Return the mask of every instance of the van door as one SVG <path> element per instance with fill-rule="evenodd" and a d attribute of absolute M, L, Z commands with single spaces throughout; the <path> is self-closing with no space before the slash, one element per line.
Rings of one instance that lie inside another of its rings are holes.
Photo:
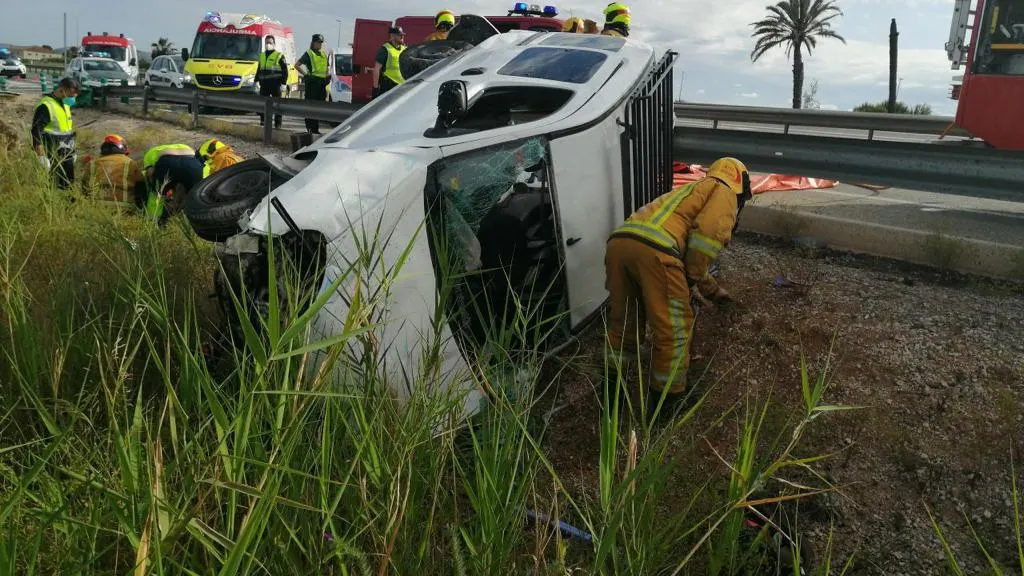
<path fill-rule="evenodd" d="M 368 102 L 372 99 L 373 85 L 373 70 L 378 49 L 388 41 L 391 22 L 357 18 L 355 22 L 353 52 L 353 94 L 352 99 L 354 103 L 363 103 Z"/>

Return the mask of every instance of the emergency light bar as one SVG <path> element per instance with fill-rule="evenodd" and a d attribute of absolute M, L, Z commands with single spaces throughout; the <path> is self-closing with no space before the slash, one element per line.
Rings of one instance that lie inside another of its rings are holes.
<path fill-rule="evenodd" d="M 215 25 L 221 23 L 221 18 L 219 12 L 208 11 L 204 17 L 205 20 Z"/>
<path fill-rule="evenodd" d="M 509 15 L 515 14 L 522 15 L 528 15 L 550 17 L 554 17 L 558 15 L 558 9 L 554 6 L 543 6 L 543 8 L 537 4 L 528 4 L 524 2 L 519 2 L 515 4 L 513 9 L 509 11 Z"/>

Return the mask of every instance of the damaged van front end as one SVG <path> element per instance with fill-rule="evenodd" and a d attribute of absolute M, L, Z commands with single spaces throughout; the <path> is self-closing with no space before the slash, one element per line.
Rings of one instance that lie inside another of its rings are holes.
<path fill-rule="evenodd" d="M 463 396 L 466 414 L 477 411 L 481 398 L 468 374 L 467 366 L 445 322 L 437 323 L 438 292 L 424 220 L 423 192 L 430 164 L 440 157 L 439 149 L 369 151 L 327 146 L 286 157 L 266 157 L 266 165 L 286 179 L 238 222 L 242 231 L 218 244 L 216 252 L 222 268 L 215 281 L 216 293 L 229 318 L 237 318 L 235 299 L 243 293 L 247 316 L 266 318 L 270 305 L 270 282 L 278 282 L 278 294 L 301 293 L 300 308 L 280 311 L 293 317 L 317 302 L 307 336 L 308 343 L 337 342 L 315 353 L 316 362 L 324 361 L 333 346 L 344 346 L 344 353 L 359 357 L 366 342 L 375 342 L 381 373 L 377 375 L 400 398 L 408 398 L 417 382 L 429 382 L 442 390 L 432 390 L 434 396 L 444 391 Z M 338 335 L 352 333 L 355 322 L 358 328 L 370 326 L 369 337 L 336 342 Z M 427 378 L 421 378 L 423 370 L 436 371 Z M 278 274 L 270 274 L 271 260 Z M 284 295 L 278 301 L 286 308 Z"/>

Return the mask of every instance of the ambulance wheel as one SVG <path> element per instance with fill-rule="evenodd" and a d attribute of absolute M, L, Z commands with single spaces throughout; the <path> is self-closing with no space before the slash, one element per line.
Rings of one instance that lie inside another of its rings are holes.
<path fill-rule="evenodd" d="M 220 242 L 240 232 L 238 221 L 244 214 L 256 207 L 267 194 L 285 181 L 286 179 L 272 172 L 271 168 L 260 158 L 244 161 L 224 169 L 204 179 L 187 194 L 184 204 L 184 211 L 193 229 L 199 237 L 212 242 Z"/>
<path fill-rule="evenodd" d="M 456 54 L 463 52 L 472 48 L 473 44 L 463 41 L 441 40 L 435 40 L 409 47 L 403 51 L 399 59 L 400 68 L 403 78 L 409 79 L 436 63 Z"/>

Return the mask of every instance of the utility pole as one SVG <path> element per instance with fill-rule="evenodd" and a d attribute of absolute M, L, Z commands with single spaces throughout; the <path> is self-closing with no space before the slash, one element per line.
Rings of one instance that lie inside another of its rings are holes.
<path fill-rule="evenodd" d="M 889 93 L 887 105 L 887 110 L 890 114 L 895 112 L 897 99 L 898 87 L 897 81 L 898 37 L 897 25 L 895 19 L 893 18 L 890 25 L 889 40 Z"/>
<path fill-rule="evenodd" d="M 67 48 L 67 14 L 65 11 L 63 14 L 63 61 L 65 68 L 67 65 L 67 55 L 68 57 Z"/>
<path fill-rule="evenodd" d="M 337 43 L 334 45 L 339 48 L 342 46 L 341 36 L 342 30 L 342 19 L 340 18 L 336 18 L 336 20 L 338 24 L 338 37 Z"/>

